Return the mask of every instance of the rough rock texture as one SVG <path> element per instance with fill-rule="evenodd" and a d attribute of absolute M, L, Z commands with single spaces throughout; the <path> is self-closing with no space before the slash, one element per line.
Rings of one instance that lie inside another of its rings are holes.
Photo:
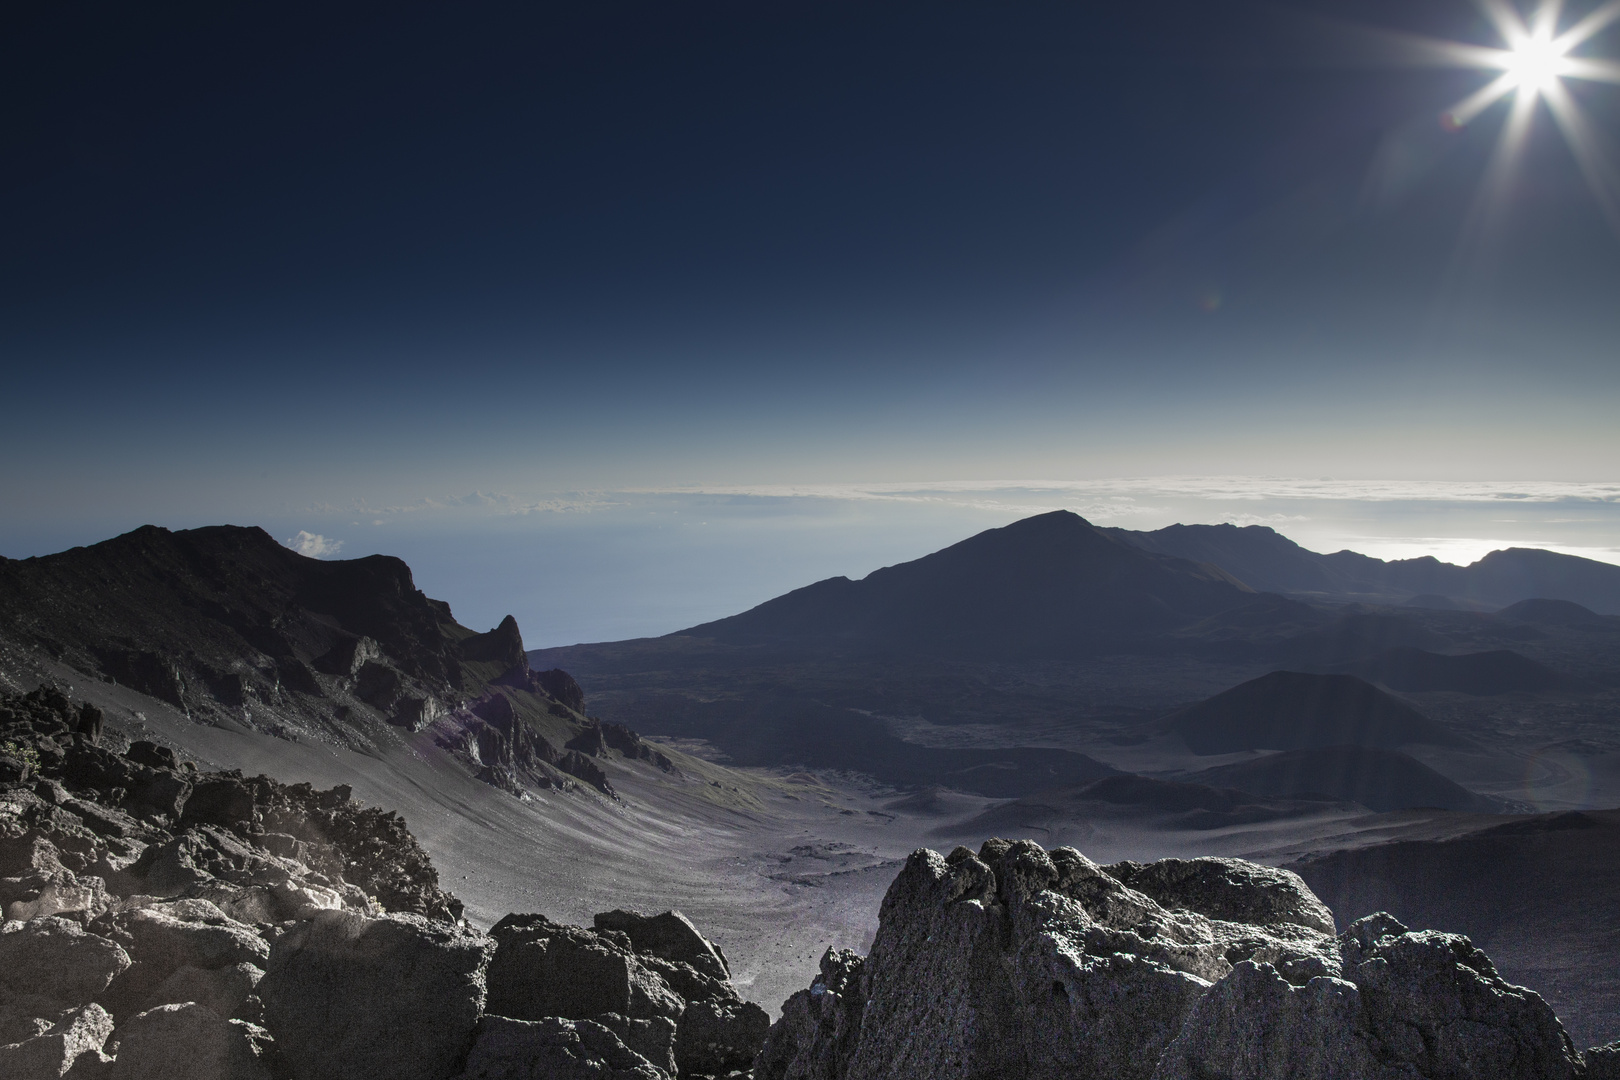
<path fill-rule="evenodd" d="M 538 1021 L 525 1021 L 490 1015 L 480 1023 L 477 1037 L 460 1080 L 669 1080 L 671 1073 L 654 1065 L 625 1045 L 607 1026 L 586 1020 L 569 1020 L 552 1017 Z"/>
<path fill-rule="evenodd" d="M 1584 1056 L 1587 1069 L 1586 1080 L 1620 1080 L 1620 1040 L 1606 1045 L 1589 1049 Z"/>
<path fill-rule="evenodd" d="M 112 1017 L 102 1008 L 93 1003 L 68 1013 L 46 1031 L 16 1043 L 0 1046 L 0 1075 L 12 1080 L 56 1080 L 67 1073 L 84 1054 L 98 1055 L 113 1029 Z"/>
<path fill-rule="evenodd" d="M 647 916 L 625 910 L 596 915 L 594 929 L 559 925 L 539 915 L 510 915 L 491 929 L 498 946 L 488 972 L 490 1013 L 532 1022 L 548 1018 L 592 1020 L 615 1031 L 627 1045 L 660 1068 L 676 1068 L 681 1076 L 722 1074 L 749 1068 L 763 1043 L 770 1021 L 762 1008 L 741 1000 L 731 985 L 723 953 L 678 912 Z"/>
<path fill-rule="evenodd" d="M 262 1030 L 238 1020 L 226 1020 L 199 1003 L 166 1004 L 135 1016 L 120 1028 L 118 1051 L 110 1071 L 111 1080 L 271 1080 L 272 1071 L 265 1059 L 269 1049 Z"/>
<path fill-rule="evenodd" d="M 266 973 L 256 988 L 264 1006 L 265 1024 L 299 1080 L 349 1080 L 372 1076 L 392 1080 L 442 1080 L 457 1071 L 473 1041 L 473 1032 L 485 1003 L 485 968 L 495 944 L 483 934 L 405 914 L 372 918 L 346 911 L 321 911 L 280 938 L 271 951 Z"/>
<path fill-rule="evenodd" d="M 1483 955 L 1459 935 L 1408 931 L 1387 916 L 1368 917 L 1334 938 L 1332 916 L 1293 873 L 1230 859 L 1194 859 L 1098 867 L 1075 850 L 992 840 L 976 854 L 960 847 L 948 857 L 917 851 L 888 891 L 870 956 L 828 952 L 813 986 L 789 999 L 754 1068 L 756 1080 L 870 1080 L 893 1078 L 1165 1080 L 1439 1080 L 1576 1078 L 1580 1061 L 1552 1012 L 1536 994 L 1503 982 Z"/>
<path fill-rule="evenodd" d="M 0 743 L 27 765 L 28 779 L 0 784 L 0 910 L 8 920 L 82 911 L 90 919 L 122 906 L 128 896 L 211 900 L 226 914 L 248 923 L 279 922 L 319 908 L 403 911 L 454 921 L 462 913 L 459 901 L 440 890 L 431 861 L 396 813 L 356 804 L 345 786 L 326 791 L 228 772 L 203 774 L 165 748 L 137 741 L 122 754 L 98 742 L 102 715 L 90 705 L 76 706 L 50 686 L 0 700 Z"/>

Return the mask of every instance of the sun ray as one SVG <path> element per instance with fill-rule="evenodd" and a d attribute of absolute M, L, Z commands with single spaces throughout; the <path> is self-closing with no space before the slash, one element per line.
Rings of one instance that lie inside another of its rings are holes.
<path fill-rule="evenodd" d="M 1448 110 L 1443 115 L 1443 122 L 1448 129 L 1459 129 L 1465 126 L 1504 96 L 1513 91 L 1519 84 L 1519 77 L 1514 72 L 1505 72 L 1497 78 Z"/>
<path fill-rule="evenodd" d="M 1567 52 L 1574 49 L 1605 29 L 1620 18 L 1620 0 L 1610 0 L 1582 19 L 1556 39 L 1555 44 L 1561 51 Z"/>
<path fill-rule="evenodd" d="M 1620 64 L 1613 61 L 1593 58 L 1571 57 L 1565 60 L 1565 75 L 1585 80 L 1620 84 Z"/>
<path fill-rule="evenodd" d="M 1529 30 L 1520 15 L 1507 0 L 1475 0 L 1476 4 L 1493 24 L 1501 38 L 1514 48 L 1529 36 Z"/>
<path fill-rule="evenodd" d="M 1563 6 L 1562 0 L 1545 0 L 1532 17 L 1529 29 L 1531 38 L 1546 41 L 1550 44 L 1554 44 L 1554 37 Z"/>
<path fill-rule="evenodd" d="M 1531 128 L 1536 104 L 1536 96 L 1521 93 L 1515 97 L 1484 174 L 1473 199 L 1453 256 L 1448 291 L 1461 288 L 1464 294 L 1473 292 L 1482 275 L 1488 276 L 1495 262 L 1496 244 Z"/>
<path fill-rule="evenodd" d="M 1545 92 L 1549 109 L 1570 147 L 1599 205 L 1612 228 L 1620 235 L 1620 174 L 1602 136 L 1589 122 L 1572 95 L 1559 83 Z"/>

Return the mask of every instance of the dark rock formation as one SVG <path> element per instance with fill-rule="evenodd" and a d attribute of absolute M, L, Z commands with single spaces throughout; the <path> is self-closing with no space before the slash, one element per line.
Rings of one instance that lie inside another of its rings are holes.
<path fill-rule="evenodd" d="M 389 1077 L 395 1080 L 441 1080 L 457 1071 L 471 1046 L 474 1030 L 485 1003 L 484 970 L 494 945 L 485 935 L 408 914 L 373 918 L 345 911 L 322 911 L 277 940 L 257 991 L 264 1004 L 266 1026 L 299 1080 L 351 1080 L 356 1077 Z"/>
<path fill-rule="evenodd" d="M 586 706 L 583 692 L 579 685 L 569 673 L 560 669 L 550 669 L 533 673 L 533 680 L 544 693 L 569 709 L 582 714 Z"/>
<path fill-rule="evenodd" d="M 540 915 L 510 915 L 490 931 L 498 945 L 488 973 L 490 1013 L 535 1022 L 549 1017 L 596 1022 L 615 1031 L 627 1046 L 661 1068 L 666 1060 L 682 1076 L 723 1074 L 750 1066 L 770 1024 L 760 1007 L 741 1000 L 732 988 L 723 955 L 678 911 L 651 916 L 618 910 L 596 916 L 596 930 L 554 924 Z"/>
<path fill-rule="evenodd" d="M 566 744 L 567 748 L 595 757 L 606 757 L 610 750 L 617 751 L 627 759 L 647 761 L 665 772 L 679 772 L 666 755 L 644 742 L 638 733 L 622 724 L 608 723 L 592 718 L 588 726 Z"/>
<path fill-rule="evenodd" d="M 187 1002 L 159 1006 L 136 1016 L 119 1028 L 118 1053 L 109 1070 L 110 1080 L 272 1080 L 270 1041 L 263 1029 L 240 1020 L 226 1020 L 202 1004 Z"/>
<path fill-rule="evenodd" d="M 1483 954 L 1458 935 L 1410 931 L 1385 915 L 1361 920 L 1335 939 L 1331 915 L 1293 873 L 1231 859 L 1194 859 L 1098 867 L 1074 849 L 1043 850 L 1032 842 L 989 841 L 977 855 L 961 847 L 948 857 L 917 851 L 888 891 L 870 956 L 828 952 L 813 986 L 789 999 L 755 1067 L 756 1080 L 963 1078 L 1111 1080 L 1371 1080 L 1517 1077 L 1574 1080 L 1584 1068 L 1554 1014 L 1536 994 L 1503 982 Z"/>
<path fill-rule="evenodd" d="M 487 1015 L 480 1023 L 477 1037 L 460 1080 L 668 1080 L 670 1073 L 657 1067 L 626 1046 L 613 1030 L 602 1024 L 586 1020 L 574 1021 L 554 1017 L 532 1022 Z"/>

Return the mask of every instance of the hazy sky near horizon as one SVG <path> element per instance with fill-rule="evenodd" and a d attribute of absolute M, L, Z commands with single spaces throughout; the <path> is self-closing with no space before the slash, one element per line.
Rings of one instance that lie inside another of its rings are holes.
<path fill-rule="evenodd" d="M 1544 105 L 1489 229 L 1475 208 L 1507 106 L 1451 132 L 1437 118 L 1489 75 L 1409 66 L 1358 26 L 1492 44 L 1488 23 L 1469 0 L 1305 0 L 1268 4 L 1176 0 L 1130 5 L 816 2 L 34 5 L 0 16 L 0 358 L 6 407 L 0 438 L 0 555 L 29 556 L 151 522 L 178 527 L 225 520 L 342 539 L 344 556 L 395 546 L 471 588 L 532 542 L 621 554 L 559 567 L 607 589 L 640 633 L 703 608 L 686 554 L 660 548 L 625 505 L 735 497 L 714 574 L 772 519 L 783 536 L 741 593 L 812 578 L 839 561 L 858 573 L 1009 519 L 1017 499 L 934 503 L 850 498 L 842 485 L 1055 485 L 1029 505 L 1094 505 L 1062 484 L 1133 483 L 1154 514 L 1241 518 L 1243 507 L 1162 492 L 1171 476 L 1498 484 L 1609 483 L 1620 460 L 1620 242 Z M 1514 538 L 1601 553 L 1620 547 L 1608 496 L 1545 499 L 1521 531 L 1498 529 L 1476 498 L 1312 498 L 1309 514 L 1269 487 L 1264 510 L 1332 546 L 1436 542 L 1440 554 Z M 590 513 L 451 514 L 442 526 L 373 526 L 370 510 L 447 503 L 477 491 L 534 503 L 609 492 Z M 1569 83 L 1596 129 L 1620 132 L 1620 86 Z M 631 579 L 671 583 L 669 617 L 633 616 Z M 584 616 L 557 618 L 546 643 L 601 629 Z M 1590 56 L 1620 56 L 1614 26 L 1582 47 Z M 485 550 L 478 565 L 457 569 L 455 550 Z"/>

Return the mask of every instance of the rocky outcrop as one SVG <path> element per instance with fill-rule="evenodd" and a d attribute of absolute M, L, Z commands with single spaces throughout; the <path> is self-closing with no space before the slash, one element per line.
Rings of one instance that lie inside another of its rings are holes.
<path fill-rule="evenodd" d="M 0 744 L 27 765 L 27 777 L 0 784 L 0 907 L 8 920 L 77 911 L 92 919 L 126 905 L 122 898 L 141 895 L 149 901 L 208 900 L 224 915 L 248 924 L 280 922 L 308 908 L 407 911 L 446 921 L 460 918 L 460 903 L 439 889 L 432 863 L 397 814 L 355 803 L 347 786 L 325 791 L 232 772 L 202 773 L 165 747 L 137 741 L 121 752 L 99 742 L 101 714 L 89 705 L 76 706 L 50 686 L 0 701 Z"/>
<path fill-rule="evenodd" d="M 127 1080 L 448 1080 L 452 1077 L 617 1077 L 638 1080 L 744 1075 L 770 1026 L 765 1012 L 735 994 L 724 954 L 679 913 L 603 912 L 593 928 L 560 926 L 538 915 L 510 915 L 488 936 L 462 923 L 460 904 L 439 889 L 431 862 L 395 813 L 358 805 L 346 786 L 325 791 L 232 772 L 204 773 L 157 744 L 103 745 L 100 715 L 48 688 L 0 701 L 0 748 L 11 767 L 0 787 L 0 1076 Z M 556 758 L 602 778 L 591 757 L 572 749 Z"/>
<path fill-rule="evenodd" d="M 258 991 L 264 1006 L 266 1024 L 299 1080 L 348 1080 L 355 1077 L 389 1077 L 398 1080 L 442 1080 L 457 1071 L 472 1044 L 474 1030 L 485 1003 L 484 971 L 494 944 L 483 934 L 410 915 L 390 915 L 374 918 L 347 911 L 321 911 L 277 940 Z"/>
<path fill-rule="evenodd" d="M 888 891 L 870 956 L 828 952 L 813 986 L 789 999 L 755 1067 L 756 1080 L 903 1080 L 909 1078 L 1175 1080 L 1395 1080 L 1521 1077 L 1531 1080 L 1574 1080 L 1585 1067 L 1550 1009 L 1536 994 L 1500 980 L 1488 959 L 1460 935 L 1409 931 L 1386 915 L 1368 917 L 1334 937 L 1332 915 L 1291 872 L 1226 858 L 1096 865 L 1071 848 L 1045 851 L 1033 842 L 988 841 L 980 851 L 916 852 Z"/>
<path fill-rule="evenodd" d="M 227 1020 L 204 1005 L 189 1002 L 161 1005 L 135 1016 L 120 1028 L 116 1059 L 111 1064 L 109 1080 L 272 1080 L 272 1045 L 263 1029 L 240 1020 Z"/>
<path fill-rule="evenodd" d="M 667 1080 L 671 1074 L 630 1049 L 611 1029 L 597 1022 L 549 1018 L 539 1021 L 525 1021 L 490 1015 L 482 1020 L 464 1072 L 458 1080 Z"/>
<path fill-rule="evenodd" d="M 613 1031 L 651 1064 L 669 1063 L 680 1076 L 722 1075 L 751 1066 L 770 1024 L 763 1008 L 741 1000 L 732 987 L 723 954 L 677 911 L 649 917 L 624 910 L 596 915 L 594 929 L 558 925 L 539 915 L 509 915 L 490 931 L 498 945 L 488 973 L 490 1013 L 535 1022 L 549 1017 L 596 1022 Z"/>

